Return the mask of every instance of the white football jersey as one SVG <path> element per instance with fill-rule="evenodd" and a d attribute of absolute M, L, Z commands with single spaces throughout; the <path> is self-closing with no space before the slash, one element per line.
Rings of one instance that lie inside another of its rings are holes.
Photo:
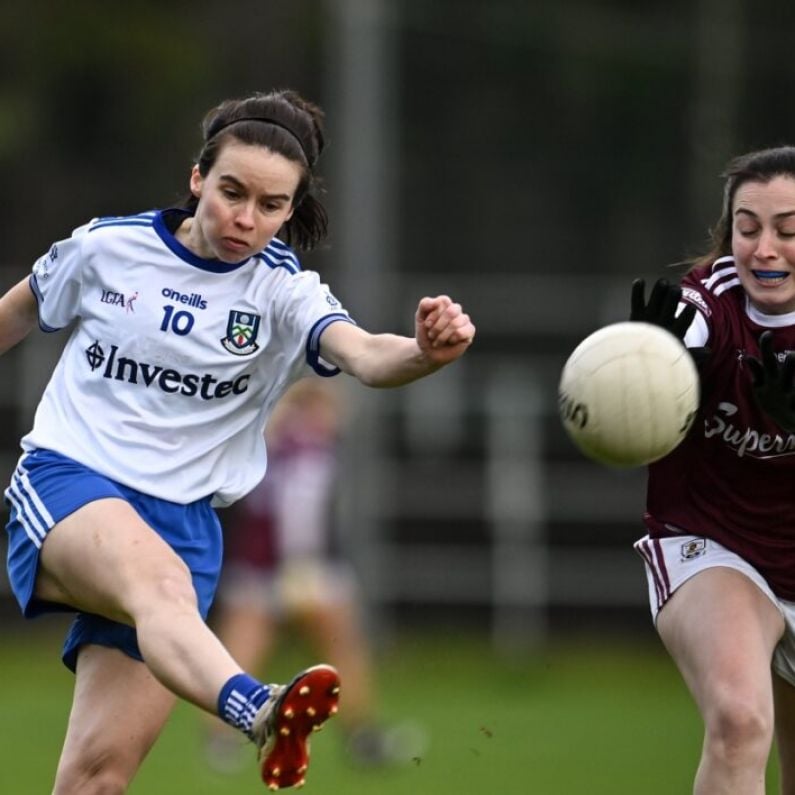
<path fill-rule="evenodd" d="M 39 304 L 39 323 L 46 332 L 75 324 L 37 409 L 32 430 L 22 439 L 22 449 L 48 448 L 68 456 L 125 485 L 166 500 L 185 504 L 212 494 L 215 505 L 228 505 L 248 493 L 264 475 L 267 460 L 262 431 L 274 404 L 293 381 L 314 371 L 323 376 L 339 372 L 319 358 L 319 337 L 331 322 L 352 321 L 315 272 L 302 271 L 293 250 L 274 239 L 260 254 L 235 265 L 200 258 L 183 246 L 169 229 L 178 226 L 177 209 L 123 217 L 101 218 L 77 229 L 70 238 L 57 243 L 35 263 L 30 282 Z"/>

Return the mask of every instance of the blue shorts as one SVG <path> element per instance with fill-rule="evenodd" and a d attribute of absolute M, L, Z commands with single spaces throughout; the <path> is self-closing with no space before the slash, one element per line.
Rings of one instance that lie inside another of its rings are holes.
<path fill-rule="evenodd" d="M 71 606 L 39 600 L 34 593 L 41 547 L 50 528 L 87 503 L 102 498 L 118 498 L 127 501 L 148 525 L 172 547 L 190 569 L 201 615 L 206 618 L 217 587 L 223 552 L 221 525 L 208 497 L 186 505 L 151 497 L 107 478 L 67 457 L 48 450 L 39 449 L 24 455 L 17 466 L 5 495 L 5 501 L 10 510 L 8 525 L 8 571 L 11 587 L 25 617 L 33 617 L 42 613 L 60 611 L 75 612 Z M 117 648 L 135 659 L 142 660 L 134 628 L 96 615 L 78 612 L 64 642 L 63 661 L 71 670 L 75 671 L 78 649 L 85 644 L 95 644 Z"/>

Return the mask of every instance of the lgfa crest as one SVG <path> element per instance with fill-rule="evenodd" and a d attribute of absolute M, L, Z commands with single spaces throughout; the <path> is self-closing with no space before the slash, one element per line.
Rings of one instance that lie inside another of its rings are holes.
<path fill-rule="evenodd" d="M 239 310 L 230 310 L 227 326 L 227 336 L 221 339 L 221 343 L 227 351 L 236 355 L 247 355 L 256 351 L 259 347 L 256 342 L 261 319 L 259 315 Z"/>

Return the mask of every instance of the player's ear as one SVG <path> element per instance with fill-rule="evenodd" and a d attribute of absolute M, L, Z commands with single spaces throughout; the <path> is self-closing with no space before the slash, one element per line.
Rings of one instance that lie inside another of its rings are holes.
<path fill-rule="evenodd" d="M 200 173 L 198 165 L 194 165 L 191 172 L 190 183 L 190 190 L 193 196 L 197 198 L 201 196 L 203 182 L 203 178 Z"/>

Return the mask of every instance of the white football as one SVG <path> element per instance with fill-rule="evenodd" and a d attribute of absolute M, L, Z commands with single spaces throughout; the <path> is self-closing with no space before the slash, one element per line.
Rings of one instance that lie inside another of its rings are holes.
<path fill-rule="evenodd" d="M 699 380 L 695 364 L 685 347 L 672 333 L 652 324 L 626 321 L 606 326 L 586 337 L 572 352 L 563 369 L 559 385 L 559 411 L 565 429 L 581 451 L 596 462 L 619 468 L 637 467 L 656 461 L 669 453 L 681 442 L 691 427 L 699 402 Z"/>

